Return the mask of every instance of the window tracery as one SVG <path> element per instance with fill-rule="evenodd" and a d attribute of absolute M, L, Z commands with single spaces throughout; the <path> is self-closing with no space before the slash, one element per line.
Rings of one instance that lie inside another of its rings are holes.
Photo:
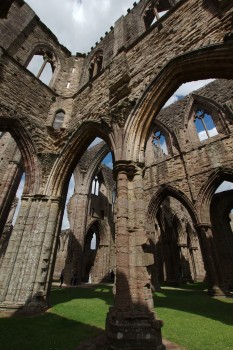
<path fill-rule="evenodd" d="M 167 144 L 166 137 L 162 131 L 158 130 L 156 130 L 153 135 L 153 137 L 152 141 L 158 154 L 158 156 L 163 157 L 168 155 L 168 149 Z"/>
<path fill-rule="evenodd" d="M 200 141 L 203 141 L 212 137 L 218 134 L 218 132 L 216 126 L 210 113 L 208 112 L 204 109 L 197 109 L 194 116 L 194 122 L 198 136 Z"/>
<path fill-rule="evenodd" d="M 38 49 L 34 54 L 29 62 L 28 66 L 27 64 L 27 69 L 32 73 L 39 79 L 44 83 L 47 85 L 49 85 L 52 79 L 54 70 L 55 69 L 54 62 L 55 61 L 54 57 L 52 53 L 46 50 L 42 49 Z"/>

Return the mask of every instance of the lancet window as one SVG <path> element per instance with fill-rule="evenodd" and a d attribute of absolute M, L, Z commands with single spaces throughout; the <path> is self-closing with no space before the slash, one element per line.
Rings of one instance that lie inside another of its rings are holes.
<path fill-rule="evenodd" d="M 27 67 L 28 70 L 32 72 L 35 76 L 47 85 L 49 85 L 50 82 L 52 78 L 54 70 L 54 60 L 53 56 L 51 52 L 40 49 L 34 55 L 30 61 Z"/>
<path fill-rule="evenodd" d="M 91 193 L 98 196 L 99 192 L 99 183 L 98 178 L 96 175 L 92 182 L 92 189 Z"/>
<path fill-rule="evenodd" d="M 153 143 L 158 154 L 158 156 L 162 157 L 168 155 L 168 149 L 167 145 L 166 138 L 163 132 L 159 130 L 158 130 L 154 132 L 153 139 Z"/>
<path fill-rule="evenodd" d="M 198 136 L 200 141 L 203 141 L 214 136 L 218 134 L 218 132 L 216 126 L 210 113 L 203 109 L 197 109 L 194 116 L 194 122 Z"/>
<path fill-rule="evenodd" d="M 53 124 L 53 128 L 57 130 L 61 129 L 63 125 L 65 116 L 65 112 L 62 110 L 58 110 L 60 111 L 57 111 L 55 116 Z"/>

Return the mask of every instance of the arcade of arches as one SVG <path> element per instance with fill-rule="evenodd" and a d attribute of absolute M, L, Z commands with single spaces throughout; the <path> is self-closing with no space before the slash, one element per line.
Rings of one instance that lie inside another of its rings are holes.
<path fill-rule="evenodd" d="M 233 42 L 233 1 L 211 0 L 141 0 L 121 18 L 89 53 L 72 55 L 40 20 L 23 0 L 9 0 L 0 5 L 0 226 L 0 310 L 32 312 L 45 310 L 49 304 L 49 294 L 52 278 L 64 271 L 66 284 L 86 282 L 114 281 L 114 306 L 109 310 L 106 321 L 106 349 L 164 349 L 161 333 L 162 322 L 156 318 L 153 308 L 152 290 L 159 288 L 161 283 L 176 285 L 182 282 L 207 281 L 210 295 L 227 295 L 233 291 L 233 273 L 232 190 L 219 192 L 219 186 L 233 181 Z M 160 109 L 182 83 L 209 78 L 216 80 L 165 108 Z M 73 173 L 74 191 L 67 205 L 69 228 L 61 229 L 70 179 Z M 36 54 L 42 57 L 42 63 L 35 71 L 29 68 Z M 20 203 L 17 203 L 16 193 L 24 173 L 24 188 Z M 113 159 L 113 170 L 102 163 L 110 151 Z M 39 80 L 46 66 L 50 65 L 49 80 Z M 94 146 L 90 145 L 97 136 L 103 140 Z"/>

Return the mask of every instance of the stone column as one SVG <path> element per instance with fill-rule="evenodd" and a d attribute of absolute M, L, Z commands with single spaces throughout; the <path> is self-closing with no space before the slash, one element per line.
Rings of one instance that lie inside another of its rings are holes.
<path fill-rule="evenodd" d="M 142 177 L 142 169 L 126 162 L 121 162 L 116 165 L 114 171 L 117 184 L 116 239 L 116 294 L 114 307 L 109 310 L 106 322 L 106 328 L 108 345 L 108 349 L 143 349 L 164 350 L 161 334 L 162 321 L 156 319 L 153 309 L 153 302 L 149 275 L 147 271 L 147 267 L 153 264 L 153 254 L 146 252 L 146 248 L 149 243 L 145 228 L 145 218 L 144 197 Z"/>
<path fill-rule="evenodd" d="M 1 136 L 0 149 L 0 154 L 1 158 L 0 165 L 0 237 L 3 231 L 13 202 L 23 173 L 23 170 L 21 158 L 21 154 L 18 148 L 16 143 L 10 134 L 7 132 Z"/>
<path fill-rule="evenodd" d="M 80 283 L 82 279 L 83 256 L 84 242 L 86 226 L 88 211 L 88 193 L 82 193 L 82 189 L 78 192 L 80 193 L 76 193 L 72 196 L 68 205 L 68 215 L 70 224 L 70 228 L 73 234 L 72 239 L 72 258 L 70 264 L 70 268 L 68 265 L 66 273 L 71 277 L 71 270 L 76 271 L 78 276 L 78 283 Z"/>
<path fill-rule="evenodd" d="M 7 309 L 11 311 L 15 311 L 20 308 L 25 312 L 36 312 L 45 309 L 48 305 L 48 294 L 54 262 L 54 254 L 56 249 L 57 239 L 57 235 L 59 227 L 62 203 L 62 198 L 49 197 L 38 195 L 32 196 L 23 196 L 20 209 L 0 270 L 0 309 Z"/>
<path fill-rule="evenodd" d="M 219 276 L 218 263 L 216 259 L 215 249 L 213 245 L 213 238 L 212 233 L 211 226 L 207 224 L 200 224 L 196 226 L 199 237 L 201 250 L 205 268 L 207 274 L 208 286 L 208 293 L 211 295 L 226 295 L 227 293 L 224 288 L 221 284 Z"/>

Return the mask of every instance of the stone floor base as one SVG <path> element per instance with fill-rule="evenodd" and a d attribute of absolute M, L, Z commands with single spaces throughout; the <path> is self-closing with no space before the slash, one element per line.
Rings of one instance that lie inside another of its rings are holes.
<path fill-rule="evenodd" d="M 103 334 L 100 335 L 87 341 L 85 341 L 81 342 L 75 350 L 107 350 L 106 339 L 105 335 Z M 163 338 L 163 343 L 166 349 L 167 350 L 185 350 L 185 349 L 176 344 L 171 342 L 164 339 Z"/>

